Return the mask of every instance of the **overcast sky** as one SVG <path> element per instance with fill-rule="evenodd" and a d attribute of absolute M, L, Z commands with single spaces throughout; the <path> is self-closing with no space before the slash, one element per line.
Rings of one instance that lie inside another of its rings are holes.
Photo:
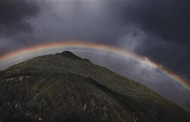
<path fill-rule="evenodd" d="M 23 47 L 45 43 L 50 42 L 55 42 L 69 40 L 80 40 L 119 47 L 149 58 L 155 62 L 169 69 L 184 78 L 188 80 L 190 79 L 190 39 L 189 35 L 190 31 L 190 0 L 0 0 L 0 55 L 23 48 Z M 137 75 L 133 72 L 124 71 L 124 75 L 128 74 L 133 75 Z M 119 72 L 119 65 L 118 68 L 112 66 L 112 68 Z M 124 65 L 129 66 L 129 64 L 125 64 Z M 111 67 L 111 64 L 107 67 Z"/>

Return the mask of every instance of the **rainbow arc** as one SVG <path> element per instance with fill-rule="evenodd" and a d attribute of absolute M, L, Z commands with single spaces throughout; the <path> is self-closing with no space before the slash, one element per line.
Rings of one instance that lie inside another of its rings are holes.
<path fill-rule="evenodd" d="M 21 55 L 25 55 L 28 53 L 33 53 L 47 49 L 54 49 L 71 48 L 77 48 L 88 49 L 92 49 L 105 52 L 110 52 L 117 55 L 124 56 L 124 57 L 139 61 L 140 62 L 149 66 L 153 68 L 156 68 L 163 72 L 163 73 L 171 78 L 175 81 L 179 83 L 182 86 L 190 91 L 190 83 L 186 80 L 169 70 L 152 61 L 147 58 L 133 53 L 126 50 L 111 46 L 99 44 L 83 42 L 59 42 L 57 43 L 53 43 L 43 44 L 26 48 L 10 53 L 6 54 L 1 57 L 0 56 L 0 61 L 2 61 L 11 60 L 11 59 Z"/>

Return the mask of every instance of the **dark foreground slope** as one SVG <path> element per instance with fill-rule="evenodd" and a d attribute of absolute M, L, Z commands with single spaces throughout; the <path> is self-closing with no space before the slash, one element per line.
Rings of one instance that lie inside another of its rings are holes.
<path fill-rule="evenodd" d="M 35 122 L 39 121 L 44 122 L 102 122 L 144 122 L 190 122 L 190 115 L 174 104 L 158 95 L 149 89 L 142 85 L 119 75 L 103 67 L 92 64 L 89 60 L 80 58 L 69 52 L 62 52 L 64 53 L 39 57 L 20 63 L 0 72 L 0 122 Z"/>

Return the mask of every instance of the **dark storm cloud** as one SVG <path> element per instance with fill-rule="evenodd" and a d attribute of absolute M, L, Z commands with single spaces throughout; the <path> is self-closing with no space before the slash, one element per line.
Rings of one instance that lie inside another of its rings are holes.
<path fill-rule="evenodd" d="M 190 41 L 189 42 L 190 36 L 189 37 L 190 27 L 190 15 L 189 17 L 190 9 L 190 0 L 135 0 L 123 1 L 117 2 L 113 0 L 111 5 L 113 6 L 113 10 L 116 14 L 123 24 L 129 24 L 129 23 L 134 25 L 141 30 L 142 30 L 146 38 L 141 38 L 137 43 L 135 50 L 135 52 L 148 57 L 156 62 L 182 76 L 186 78 L 190 77 L 188 73 L 190 70 Z M 134 37 L 138 37 L 136 34 Z"/>
<path fill-rule="evenodd" d="M 134 19 L 136 19 L 140 23 L 142 27 L 150 33 L 151 33 L 168 41 L 175 41 L 180 42 L 184 44 L 188 44 L 189 47 L 190 45 L 189 37 L 190 27 L 190 15 L 189 17 L 190 9 L 190 1 L 188 0 L 153 0 L 155 1 L 149 0 L 144 0 L 139 3 L 140 5 L 135 12 Z"/>
<path fill-rule="evenodd" d="M 38 6 L 31 0 L 1 0 L 0 3 L 0 35 L 13 34 L 17 33 L 18 32 L 23 31 L 21 32 L 31 31 L 31 29 L 29 23 L 27 21 L 28 17 L 35 15 L 39 10 Z"/>
<path fill-rule="evenodd" d="M 0 48 L 0 54 L 6 53 L 7 51 L 39 43 L 45 43 L 57 40 L 85 40 L 97 43 L 102 43 L 121 47 L 147 57 L 181 75 L 190 77 L 188 73 L 190 70 L 190 62 L 189 64 L 190 50 L 189 48 L 190 44 L 189 38 L 190 26 L 190 1 L 188 0 L 113 0 L 88 0 L 90 1 L 82 0 L 43 0 L 39 1 L 29 0 L 0 0 L 0 33 L 5 36 L 0 38 L 1 43 Z M 26 32 L 32 30 L 34 31 L 30 33 L 16 33 L 19 32 Z M 37 15 L 31 19 L 32 15 Z M 7 38 L 4 34 L 9 34 Z M 40 12 L 38 12 L 40 8 Z"/>
<path fill-rule="evenodd" d="M 155 1 L 149 0 L 142 0 L 135 4 L 135 6 L 132 6 L 131 9 L 132 12 L 129 14 L 131 17 L 130 19 L 139 26 L 139 28 L 143 29 L 148 36 L 148 39 L 141 42 L 139 48 L 136 49 L 137 52 L 150 58 L 164 66 L 182 75 L 186 76 L 190 76 L 189 74 L 187 74 L 190 70 L 189 64 L 190 56 L 190 48 L 189 50 L 190 44 L 189 38 L 190 26 L 190 15 L 189 17 L 190 9 L 190 1 L 188 0 L 153 0 Z M 126 20 L 128 20 L 128 16 L 126 16 Z"/>
<path fill-rule="evenodd" d="M 190 15 L 189 17 L 190 9 L 190 1 L 188 0 L 133 0 L 119 1 L 112 0 L 113 12 L 117 13 L 120 17 L 122 22 L 126 24 L 131 23 L 133 23 L 137 25 L 148 33 L 157 37 L 162 38 L 168 41 L 172 41 L 183 42 L 183 44 L 187 44 L 190 46 L 189 36 L 190 28 Z"/>

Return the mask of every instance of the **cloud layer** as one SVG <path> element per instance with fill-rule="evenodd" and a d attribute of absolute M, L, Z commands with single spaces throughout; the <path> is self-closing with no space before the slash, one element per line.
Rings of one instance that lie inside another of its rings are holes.
<path fill-rule="evenodd" d="M 0 23 L 0 34 L 13 34 L 22 31 L 26 32 L 31 30 L 30 26 L 27 21 L 28 17 L 29 17 L 36 14 L 37 13 L 39 9 L 35 3 L 27 0 L 1 0 L 0 3 L 0 18 L 1 16 Z"/>

